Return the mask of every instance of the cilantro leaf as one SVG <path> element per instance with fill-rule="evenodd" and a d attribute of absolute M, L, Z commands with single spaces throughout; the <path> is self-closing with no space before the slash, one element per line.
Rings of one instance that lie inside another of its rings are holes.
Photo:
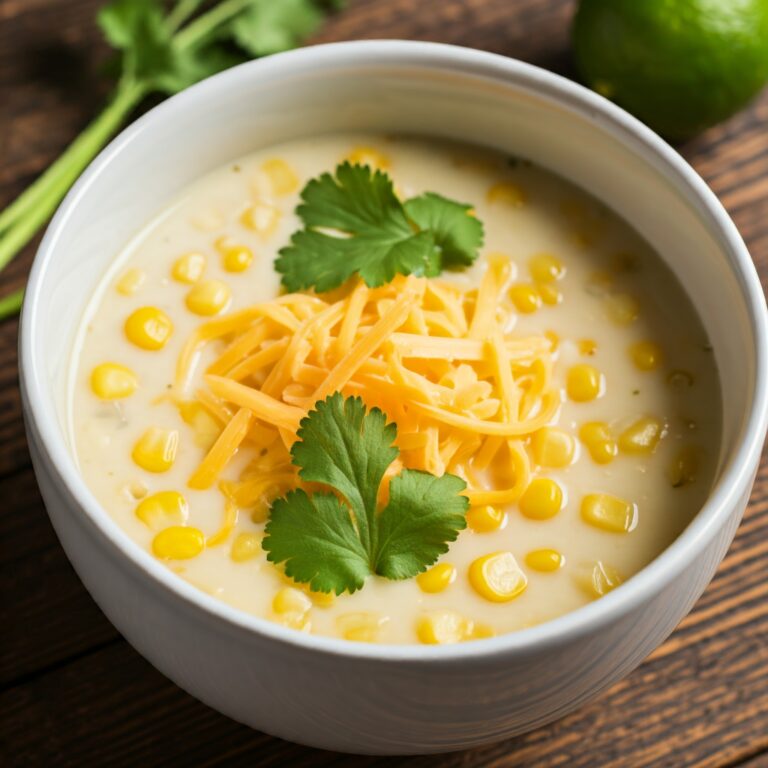
<path fill-rule="evenodd" d="M 311 496 L 299 489 L 272 503 L 263 546 L 271 563 L 284 563 L 287 575 L 319 592 L 353 592 L 363 587 L 366 577 L 375 574 L 391 579 L 407 579 L 423 571 L 445 552 L 466 524 L 467 498 L 461 494 L 466 485 L 462 479 L 448 474 L 438 477 L 425 472 L 405 470 L 391 480 L 388 505 L 380 513 L 376 506 L 384 473 L 400 452 L 394 445 L 396 428 L 378 408 L 367 411 L 360 398 L 346 398 L 337 393 L 322 401 L 304 418 L 291 454 L 302 480 L 325 484 L 336 493 L 318 492 Z"/>
<path fill-rule="evenodd" d="M 309 181 L 301 193 L 303 203 L 296 209 L 306 228 L 295 233 L 289 245 L 281 250 L 275 265 L 287 290 L 295 291 L 312 287 L 321 292 L 337 287 L 358 272 L 368 285 L 375 286 L 389 282 L 396 274 L 425 273 L 434 244 L 431 234 L 415 231 L 394 191 L 390 178 L 380 171 L 346 162 L 336 168 L 335 177 L 328 173 Z M 322 230 L 337 230 L 341 235 L 333 235 Z"/>
<path fill-rule="evenodd" d="M 162 17 L 162 11 L 155 0 L 115 0 L 99 10 L 97 16 L 97 21 L 106 39 L 112 47 L 122 50 L 130 48 L 135 44 L 136 31 L 145 16 L 158 14 Z"/>
<path fill-rule="evenodd" d="M 362 588 L 369 571 L 367 554 L 354 528 L 349 509 L 330 493 L 315 493 L 311 498 L 300 488 L 273 502 L 269 527 L 270 559 L 276 562 L 285 561 L 285 571 L 288 576 L 301 583 L 308 583 L 314 591 L 340 593 L 346 589 L 353 591 Z"/>
<path fill-rule="evenodd" d="M 378 518 L 378 542 L 375 572 L 390 579 L 404 579 L 418 573 L 448 550 L 448 543 L 456 539 L 459 531 L 465 527 L 466 497 L 459 494 L 467 486 L 462 479 L 454 475 L 447 474 L 441 477 L 415 470 L 404 470 L 401 474 L 393 478 L 390 484 L 390 501 Z"/>
<path fill-rule="evenodd" d="M 123 52 L 123 74 L 138 80 L 154 81 L 155 77 L 160 76 L 173 70 L 175 66 L 171 32 L 167 27 L 162 7 L 157 0 L 115 0 L 100 10 L 97 20 L 109 43 L 115 48 Z"/>
<path fill-rule="evenodd" d="M 334 488 L 345 497 L 354 514 L 361 540 L 368 549 L 371 545 L 376 522 L 377 493 L 386 470 L 399 453 L 393 443 L 396 436 L 395 424 L 386 425 L 386 416 L 377 408 L 368 413 L 359 397 L 344 399 L 338 395 L 317 403 L 315 411 L 302 420 L 298 434 L 299 440 L 294 445 L 291 453 L 294 464 L 301 467 L 299 474 L 303 480 L 324 483 Z"/>
<path fill-rule="evenodd" d="M 484 235 L 483 224 L 470 213 L 472 206 L 453 201 L 435 193 L 428 192 L 420 196 L 408 200 L 404 205 L 407 215 L 423 230 L 430 230 L 440 251 L 440 259 L 444 267 L 467 266 L 472 264 L 483 241 Z"/>
<path fill-rule="evenodd" d="M 434 193 L 428 193 L 403 203 L 396 197 L 391 178 L 384 172 L 345 162 L 337 167 L 334 175 L 327 173 L 309 181 L 301 193 L 302 202 L 296 210 L 305 228 L 294 233 L 289 245 L 280 250 L 274 267 L 281 274 L 284 287 L 291 292 L 311 288 L 323 292 L 338 287 L 357 272 L 371 288 L 389 282 L 396 274 L 437 275 L 443 267 L 472 264 L 483 241 L 483 225 L 470 214 L 470 206 L 454 202 Z"/>
<path fill-rule="evenodd" d="M 192 47 L 183 47 L 177 44 L 161 4 L 156 0 L 114 0 L 100 10 L 97 20 L 107 40 L 113 47 L 122 52 L 122 70 L 124 76 L 143 83 L 147 88 L 169 94 L 176 93 L 207 77 L 244 61 L 243 57 L 226 50 L 224 46 L 217 43 L 214 35 Z"/>
<path fill-rule="evenodd" d="M 295 48 L 305 38 L 317 30 L 321 23 L 324 15 L 319 5 L 313 0 L 254 0 L 247 9 L 233 20 L 231 31 L 233 38 L 238 45 L 253 56 L 263 56 Z"/>

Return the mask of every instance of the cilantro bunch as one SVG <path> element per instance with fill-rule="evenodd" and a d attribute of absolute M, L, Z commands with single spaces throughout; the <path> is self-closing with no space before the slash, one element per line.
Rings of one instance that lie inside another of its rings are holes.
<path fill-rule="evenodd" d="M 484 235 L 483 225 L 472 213 L 471 206 L 456 202 L 431 192 L 401 202 L 395 193 L 391 178 L 384 172 L 346 162 L 337 167 L 334 175 L 326 173 L 308 182 L 301 193 L 302 202 L 296 210 L 305 227 L 293 234 L 290 244 L 280 251 L 274 267 L 282 276 L 282 284 L 289 292 L 311 288 L 322 292 L 337 288 L 356 272 L 370 288 L 388 283 L 396 274 L 434 276 L 446 268 L 457 268 L 471 265 L 477 257 Z"/>
<path fill-rule="evenodd" d="M 334 394 L 318 404 L 302 421 L 291 454 L 302 480 L 322 484 L 329 489 L 310 494 L 299 488 L 272 503 L 263 546 L 271 563 L 285 563 L 286 575 L 318 592 L 353 592 L 363 587 L 366 579 L 373 574 L 396 580 L 411 578 L 435 562 L 466 525 L 467 496 L 461 495 L 467 484 L 459 477 L 448 474 L 439 477 L 425 472 L 405 469 L 390 480 L 388 504 L 379 510 L 380 485 L 388 468 L 400 453 L 394 445 L 397 429 L 378 408 L 367 411 L 361 399 Z"/>
<path fill-rule="evenodd" d="M 0 270 L 4 267 L 43 226 L 82 171 L 127 119 L 134 109 L 150 94 L 171 95 L 204 78 L 242 61 L 292 48 L 316 29 L 329 9 L 340 5 L 339 0 L 222 0 L 212 3 L 201 0 L 177 0 L 167 13 L 160 0 L 114 0 L 99 11 L 97 20 L 109 44 L 119 52 L 117 85 L 109 103 L 59 158 L 23 193 L 0 214 Z M 0 320 L 15 313 L 20 309 L 23 291 L 18 291 L 0 300 Z"/>

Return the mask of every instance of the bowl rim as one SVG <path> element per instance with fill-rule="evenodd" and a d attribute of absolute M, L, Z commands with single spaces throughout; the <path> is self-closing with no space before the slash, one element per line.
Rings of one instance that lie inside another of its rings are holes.
<path fill-rule="evenodd" d="M 383 662 L 436 664 L 468 659 L 478 662 L 509 654 L 523 654 L 557 646 L 596 631 L 630 613 L 670 583 L 700 555 L 713 538 L 721 532 L 731 512 L 750 487 L 768 423 L 768 313 L 757 272 L 741 236 L 717 197 L 690 165 L 666 142 L 631 115 L 583 86 L 538 67 L 500 55 L 447 44 L 390 40 L 372 40 L 334 43 L 308 47 L 245 63 L 208 79 L 161 103 L 118 134 L 88 167 L 61 203 L 38 249 L 29 278 L 20 323 L 19 362 L 23 408 L 28 431 L 47 468 L 77 506 L 79 516 L 107 546 L 109 558 L 121 554 L 136 578 L 150 579 L 150 586 L 203 620 L 222 621 L 222 629 L 244 632 L 299 649 L 338 657 Z M 440 646 L 413 644 L 367 644 L 301 633 L 233 607 L 181 580 L 130 538 L 97 502 L 80 475 L 60 430 L 52 399 L 45 394 L 45 378 L 35 354 L 40 315 L 45 305 L 41 297 L 43 278 L 71 215 L 90 186 L 129 143 L 153 129 L 154 122 L 169 115 L 181 105 L 200 104 L 221 88 L 235 88 L 257 77 L 277 77 L 340 68 L 346 65 L 399 69 L 419 67 L 487 79 L 531 91 L 576 113 L 600 130 L 607 131 L 665 174 L 684 195 L 698 203 L 700 216 L 712 226 L 740 286 L 755 341 L 755 371 L 753 396 L 735 447 L 702 509 L 674 542 L 623 585 L 599 600 L 533 627 L 469 643 Z"/>

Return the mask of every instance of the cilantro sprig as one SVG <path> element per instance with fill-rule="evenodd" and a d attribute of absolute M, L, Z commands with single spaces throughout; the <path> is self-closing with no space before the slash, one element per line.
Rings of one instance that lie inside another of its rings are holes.
<path fill-rule="evenodd" d="M 282 276 L 282 284 L 289 292 L 312 288 L 322 293 L 337 287 L 357 272 L 370 288 L 390 282 L 396 274 L 434 276 L 446 268 L 468 266 L 475 260 L 483 240 L 483 224 L 472 215 L 471 206 L 456 202 L 431 192 L 401 202 L 395 193 L 391 178 L 384 172 L 345 162 L 337 167 L 334 174 L 326 173 L 308 182 L 302 191 L 297 213 L 305 227 L 294 233 L 289 244 L 280 251 L 274 267 Z"/>
<path fill-rule="evenodd" d="M 390 480 L 388 504 L 380 511 L 378 501 L 384 473 L 400 453 L 394 444 L 398 428 L 377 408 L 367 411 L 361 399 L 334 394 L 318 404 L 302 421 L 291 455 L 303 481 L 321 483 L 331 489 L 310 494 L 300 488 L 273 502 L 263 544 L 269 561 L 284 564 L 286 575 L 318 592 L 353 592 L 362 588 L 367 577 L 374 575 L 396 580 L 413 577 L 435 562 L 466 525 L 467 497 L 460 494 L 467 486 L 461 478 L 448 474 L 439 477 L 425 472 L 405 469 Z"/>
<path fill-rule="evenodd" d="M 107 41 L 118 53 L 112 69 L 117 81 L 112 97 L 106 106 L 52 165 L 14 201 L 0 212 L 0 270 L 12 259 L 46 222 L 82 171 L 145 98 L 153 94 L 171 95 L 206 77 L 250 58 L 266 55 L 294 47 L 317 28 L 329 9 L 340 6 L 339 0 L 182 0 L 175 0 L 167 14 L 163 0 L 113 0 L 98 11 L 97 21 Z M 23 289 L 0 299 L 0 320 L 19 311 L 23 295 Z"/>

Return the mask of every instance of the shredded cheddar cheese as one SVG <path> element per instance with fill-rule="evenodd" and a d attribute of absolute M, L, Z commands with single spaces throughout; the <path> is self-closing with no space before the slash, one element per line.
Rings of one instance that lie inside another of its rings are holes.
<path fill-rule="evenodd" d="M 399 466 L 440 474 L 452 472 L 468 481 L 467 495 L 473 505 L 500 505 L 517 501 L 530 479 L 531 468 L 524 440 L 553 419 L 560 405 L 560 394 L 551 381 L 555 344 L 545 336 L 514 337 L 509 330 L 514 324 L 514 309 L 499 299 L 511 270 L 508 262 L 500 257 L 493 258 L 479 289 L 465 291 L 445 281 L 413 277 L 397 277 L 388 285 L 371 289 L 360 282 L 321 296 L 296 292 L 199 325 L 178 359 L 174 398 L 181 409 L 196 401 L 221 425 L 221 433 L 189 480 L 190 488 L 208 488 L 217 483 L 231 509 L 248 509 L 255 520 L 264 520 L 271 501 L 299 483 L 289 454 L 301 420 L 320 400 L 335 392 L 361 396 L 368 407 L 380 407 L 398 426 Z M 257 454 L 237 480 L 221 480 L 222 473 L 244 442 L 257 448 Z M 190 392 L 204 346 L 215 343 L 217 353 L 203 375 L 204 387 Z"/>

